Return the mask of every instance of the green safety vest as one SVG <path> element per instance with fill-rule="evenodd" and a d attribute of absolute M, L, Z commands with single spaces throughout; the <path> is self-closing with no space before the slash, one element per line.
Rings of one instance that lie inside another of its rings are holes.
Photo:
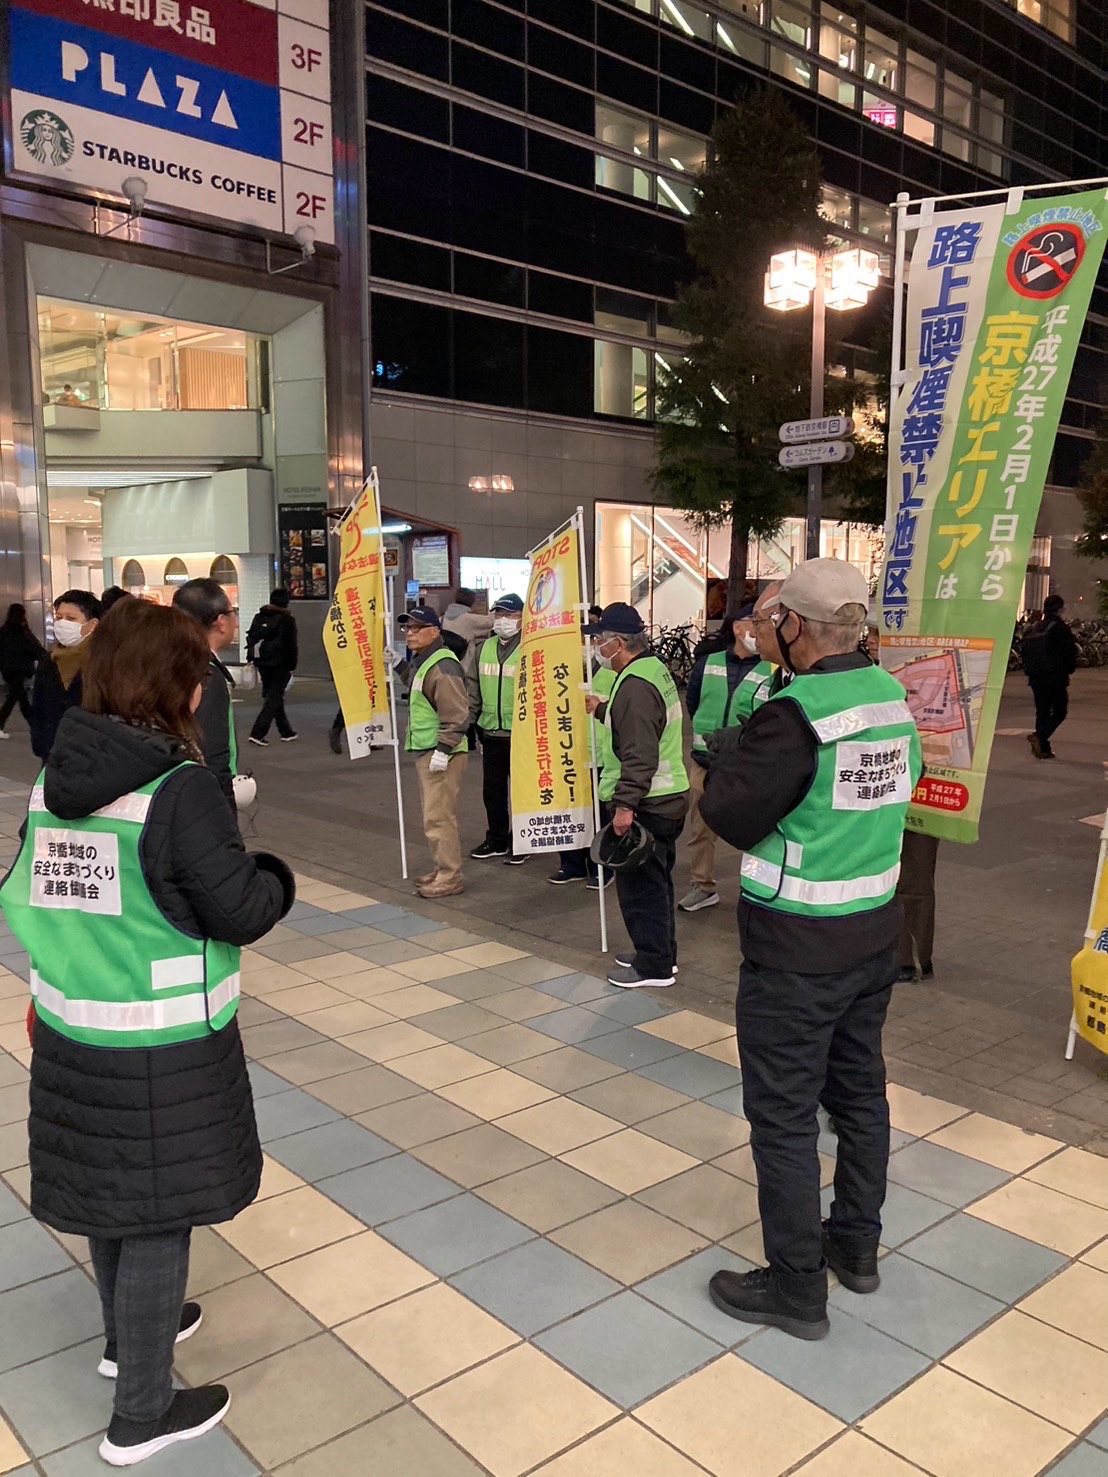
<path fill-rule="evenodd" d="M 511 731 L 520 653 L 519 640 L 503 660 L 499 653 L 500 639 L 494 636 L 487 639 L 482 646 L 478 658 L 478 670 L 481 698 L 481 710 L 477 725 L 484 731 Z"/>
<path fill-rule="evenodd" d="M 29 956 L 35 1011 L 56 1033 L 91 1046 L 149 1048 L 197 1039 L 228 1025 L 237 1010 L 240 989 L 239 948 L 183 933 L 164 916 L 150 892 L 141 867 L 140 844 L 153 796 L 177 768 L 83 819 L 61 821 L 46 809 L 41 775 L 30 797 L 25 838 L 14 867 L 0 888 L 0 900 L 9 926 Z"/>
<path fill-rule="evenodd" d="M 648 792 L 648 798 L 658 798 L 686 792 L 690 787 L 683 759 L 683 722 L 680 698 L 672 674 L 656 656 L 648 655 L 636 659 L 616 675 L 608 700 L 604 721 L 611 750 L 610 762 L 606 762 L 602 773 L 599 792 L 601 801 L 611 801 L 621 775 L 621 763 L 615 748 L 611 724 L 612 708 L 620 686 L 629 677 L 648 682 L 661 694 L 665 705 L 666 721 L 659 745 L 659 762 Z"/>
<path fill-rule="evenodd" d="M 215 666 L 211 680 L 219 680 L 223 682 L 227 690 L 228 712 L 229 766 L 232 777 L 237 776 L 238 746 L 233 707 L 233 688 L 226 680 L 219 668 Z"/>
<path fill-rule="evenodd" d="M 805 796 L 770 835 L 746 852 L 741 866 L 743 898 L 776 911 L 812 917 L 835 917 L 875 910 L 892 899 L 897 883 L 906 810 L 922 768 L 920 740 L 900 682 L 879 667 L 871 666 L 835 674 L 798 676 L 768 701 L 790 701 L 799 707 L 818 744 L 816 776 Z"/>
<path fill-rule="evenodd" d="M 759 707 L 769 698 L 773 681 L 778 669 L 777 665 L 766 661 L 759 661 L 744 677 L 740 683 L 736 692 L 732 717 L 732 722 L 740 725 L 748 721 L 754 710 Z"/>
<path fill-rule="evenodd" d="M 601 778 L 600 784 L 602 789 L 604 770 L 616 762 L 611 743 L 611 733 L 607 725 L 594 716 L 591 720 L 595 741 L 596 766 Z M 601 666 L 592 675 L 592 691 L 597 695 L 609 700 L 617 675 L 612 669 Z"/>
<path fill-rule="evenodd" d="M 719 652 L 708 656 L 703 671 L 700 702 L 692 719 L 693 738 L 692 745 L 693 752 L 707 753 L 707 737 L 724 728 L 735 725 L 740 721 L 736 711 L 740 692 L 748 674 L 729 692 L 728 652 Z"/>
<path fill-rule="evenodd" d="M 435 749 L 438 744 L 440 725 L 439 716 L 430 702 L 423 694 L 423 686 L 426 675 L 435 665 L 444 660 L 458 660 L 448 648 L 443 647 L 421 664 L 412 683 L 409 696 L 409 720 L 405 744 L 406 751 L 424 752 Z M 450 757 L 467 753 L 469 749 L 469 740 L 467 735 L 452 752 Z"/>

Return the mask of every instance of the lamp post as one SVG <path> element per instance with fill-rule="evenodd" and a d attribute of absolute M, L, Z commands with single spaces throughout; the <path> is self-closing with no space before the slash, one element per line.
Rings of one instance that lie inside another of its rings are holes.
<path fill-rule="evenodd" d="M 813 420 L 823 420 L 827 308 L 842 311 L 866 305 L 871 292 L 880 284 L 880 265 L 877 253 L 863 249 L 855 248 L 817 253 L 802 248 L 775 254 L 765 275 L 764 302 L 768 308 L 786 312 L 811 306 L 813 317 L 812 338 L 810 415 Z M 806 530 L 806 558 L 819 557 L 823 483 L 823 465 L 817 464 L 809 466 Z"/>

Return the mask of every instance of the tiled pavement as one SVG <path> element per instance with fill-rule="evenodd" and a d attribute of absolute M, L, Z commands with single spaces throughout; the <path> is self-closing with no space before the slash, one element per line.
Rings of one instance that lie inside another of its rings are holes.
<path fill-rule="evenodd" d="M 772 1477 L 794 1471 L 813 1477 L 1107 1476 L 1108 1448 L 1108 1160 L 901 1087 L 891 1089 L 894 1143 L 881 1292 L 867 1299 L 833 1291 L 831 1337 L 814 1345 L 732 1322 L 708 1302 L 706 1278 L 722 1264 L 742 1269 L 760 1256 L 756 1198 L 733 1039 L 726 1026 L 392 906 L 305 879 L 294 913 L 245 957 L 242 1017 L 267 1164 L 261 1199 L 229 1225 L 195 1233 L 191 1290 L 204 1303 L 205 1327 L 178 1355 L 184 1381 L 226 1380 L 235 1398 L 224 1429 L 148 1462 L 150 1477 L 346 1477 L 511 1477 L 537 1471 L 548 1477 Z M 25 960 L 0 938 L 0 1471 L 80 1477 L 103 1470 L 95 1448 L 109 1411 L 111 1388 L 97 1376 L 98 1309 L 81 1242 L 54 1237 L 27 1217 Z M 829 1177 L 836 1141 L 822 1137 Z"/>

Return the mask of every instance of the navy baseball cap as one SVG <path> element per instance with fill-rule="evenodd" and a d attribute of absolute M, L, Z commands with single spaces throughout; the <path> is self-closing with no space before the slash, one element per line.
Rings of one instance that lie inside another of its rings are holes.
<path fill-rule="evenodd" d="M 523 601 L 519 595 L 514 593 L 510 593 L 498 598 L 491 608 L 493 613 L 500 612 L 513 614 L 522 614 L 524 607 Z"/>
<path fill-rule="evenodd" d="M 629 635 L 642 634 L 646 629 L 640 613 L 631 605 L 621 602 L 615 602 L 605 607 L 597 621 L 585 627 L 586 635 L 595 636 L 602 634 Z"/>
<path fill-rule="evenodd" d="M 417 606 L 407 613 L 397 616 L 397 623 L 402 626 L 410 624 L 425 627 L 433 627 L 441 630 L 441 622 L 439 614 L 431 608 L 426 606 Z"/>

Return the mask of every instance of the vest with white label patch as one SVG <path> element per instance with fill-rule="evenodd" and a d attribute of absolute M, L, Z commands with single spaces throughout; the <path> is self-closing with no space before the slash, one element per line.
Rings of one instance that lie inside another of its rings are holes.
<path fill-rule="evenodd" d="M 83 819 L 63 821 L 46 810 L 41 775 L 31 794 L 24 842 L 16 862 L 0 889 L 0 900 L 7 922 L 29 956 L 35 1011 L 56 1033 L 92 1046 L 149 1048 L 197 1039 L 228 1025 L 237 1010 L 240 986 L 239 948 L 183 933 L 163 915 L 150 892 L 142 870 L 140 844 L 152 799 L 177 768 Z"/>
<path fill-rule="evenodd" d="M 835 673 L 801 675 L 767 701 L 796 703 L 817 742 L 817 766 L 813 782 L 802 800 L 767 837 L 746 852 L 741 866 L 743 899 L 777 911 L 813 917 L 835 917 L 875 910 L 892 900 L 897 883 L 906 810 L 923 765 L 919 737 L 900 682 L 877 666 L 871 666 Z"/>

